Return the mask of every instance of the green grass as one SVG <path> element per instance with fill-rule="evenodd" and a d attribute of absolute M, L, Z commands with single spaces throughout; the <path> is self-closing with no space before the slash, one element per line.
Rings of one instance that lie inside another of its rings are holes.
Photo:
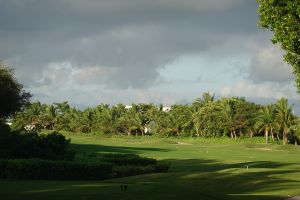
<path fill-rule="evenodd" d="M 194 199 L 207 200 L 211 199 L 262 200 L 283 199 L 289 196 L 300 195 L 300 147 L 291 146 L 271 145 L 252 143 L 248 140 L 234 141 L 227 139 L 198 139 L 184 138 L 180 139 L 147 137 L 116 137 L 90 136 L 71 134 L 65 135 L 72 138 L 72 148 L 83 153 L 97 152 L 122 153 L 134 153 L 146 157 L 155 158 L 171 164 L 170 173 L 142 175 L 102 181 L 34 181 L 0 180 L 0 199 L 12 199 L 16 200 L 25 199 L 35 200 L 42 199 L 61 199 L 68 200 L 79 199 L 83 200 L 110 199 L 120 200 L 124 199 L 162 199 Z M 128 192 L 120 192 L 120 183 L 126 183 L 130 186 Z"/>

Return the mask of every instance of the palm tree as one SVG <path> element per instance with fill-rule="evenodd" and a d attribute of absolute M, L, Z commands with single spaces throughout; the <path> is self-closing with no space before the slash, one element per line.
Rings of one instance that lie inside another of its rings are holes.
<path fill-rule="evenodd" d="M 266 144 L 267 142 L 268 144 L 268 140 L 269 134 L 270 132 L 272 136 L 273 135 L 273 131 L 276 126 L 275 115 L 275 109 L 274 105 L 270 105 L 272 104 L 265 106 L 261 109 L 258 111 L 257 120 L 256 126 L 257 125 L 260 129 L 260 131 L 264 131 L 265 133 Z"/>
<path fill-rule="evenodd" d="M 210 92 L 206 92 L 204 93 L 203 93 L 201 98 L 196 98 L 193 103 L 194 106 L 198 107 L 202 107 L 210 103 L 214 102 L 215 99 L 215 95 L 213 94 L 208 93 Z"/>
<path fill-rule="evenodd" d="M 42 122 L 41 122 L 44 129 L 48 129 L 53 130 L 54 128 L 55 123 L 57 118 L 57 115 L 55 107 L 52 105 L 48 105 L 44 104 L 42 105 L 43 109 L 43 112 L 39 118 Z"/>
<path fill-rule="evenodd" d="M 220 115 L 223 119 L 223 124 L 224 128 L 229 130 L 231 138 L 235 138 L 237 137 L 236 132 L 236 128 L 237 126 L 235 118 L 236 118 L 236 109 L 235 102 L 232 98 L 228 99 L 229 98 L 224 98 L 219 101 L 221 102 L 219 107 L 220 113 Z"/>
<path fill-rule="evenodd" d="M 189 111 L 190 115 L 190 118 L 189 123 L 191 123 L 194 128 L 196 132 L 195 136 L 196 135 L 198 138 L 201 134 L 202 135 L 201 129 L 203 125 L 202 122 L 200 114 L 200 109 L 198 109 L 198 107 L 192 105 Z"/>
<path fill-rule="evenodd" d="M 105 132 L 103 133 L 113 133 L 115 132 L 116 122 L 118 118 L 118 114 L 117 110 L 109 109 L 111 108 L 107 108 L 103 110 L 101 115 L 100 122 L 101 130 Z"/>
<path fill-rule="evenodd" d="M 288 100 L 284 98 L 282 98 L 278 100 L 276 104 L 276 119 L 280 127 L 283 132 L 283 144 L 287 144 L 287 135 L 292 127 L 294 123 L 295 117 L 292 113 L 292 107 L 288 105 Z"/>

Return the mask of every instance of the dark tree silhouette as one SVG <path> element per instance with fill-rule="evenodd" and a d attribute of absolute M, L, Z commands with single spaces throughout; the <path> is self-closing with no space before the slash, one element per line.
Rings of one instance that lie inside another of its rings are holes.
<path fill-rule="evenodd" d="M 6 117 L 12 114 L 17 111 L 21 110 L 23 106 L 27 104 L 30 100 L 31 94 L 23 90 L 23 85 L 19 83 L 18 82 L 15 78 L 12 69 L 8 68 L 4 63 L 0 61 L 0 118 Z"/>

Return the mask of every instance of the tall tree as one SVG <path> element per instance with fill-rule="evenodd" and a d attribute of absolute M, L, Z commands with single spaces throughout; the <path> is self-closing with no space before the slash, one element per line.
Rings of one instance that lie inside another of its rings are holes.
<path fill-rule="evenodd" d="M 262 131 L 264 131 L 265 135 L 265 139 L 266 143 L 268 143 L 269 133 L 273 134 L 274 127 L 276 126 L 275 113 L 275 109 L 274 105 L 268 105 L 259 110 L 257 118 L 257 126 L 261 128 L 259 129 Z"/>
<path fill-rule="evenodd" d="M 283 144 L 287 144 L 288 141 L 287 136 L 295 122 L 295 118 L 292 112 L 292 107 L 288 105 L 288 100 L 284 98 L 282 98 L 277 101 L 276 106 L 277 111 L 276 116 L 278 122 L 283 132 Z"/>
<path fill-rule="evenodd" d="M 31 96 L 29 92 L 24 91 L 22 84 L 18 83 L 14 76 L 12 69 L 9 69 L 1 60 L 0 63 L 0 118 L 6 117 L 21 109 L 25 105 L 29 102 Z"/>
<path fill-rule="evenodd" d="M 258 13 L 260 14 L 259 25 L 264 28 L 268 29 L 274 32 L 274 36 L 272 40 L 274 44 L 279 43 L 284 51 L 285 49 L 285 53 L 284 57 L 287 63 L 289 63 L 293 68 L 294 72 L 296 76 L 296 82 L 299 93 L 300 91 L 300 0 L 256 0 L 259 4 Z"/>
<path fill-rule="evenodd" d="M 196 98 L 193 103 L 194 106 L 197 107 L 201 107 L 213 102 L 214 102 L 215 98 L 215 95 L 208 92 L 205 92 L 203 93 L 201 98 Z"/>

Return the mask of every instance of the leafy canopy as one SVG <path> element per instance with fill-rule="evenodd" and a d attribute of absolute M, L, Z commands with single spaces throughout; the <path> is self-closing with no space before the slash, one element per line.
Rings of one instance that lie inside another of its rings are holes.
<path fill-rule="evenodd" d="M 256 0 L 259 4 L 258 12 L 260 16 L 259 21 L 259 25 L 264 28 L 268 29 L 274 32 L 274 37 L 273 35 L 272 41 L 274 44 L 278 43 L 285 52 L 284 58 L 287 63 L 291 65 L 296 76 L 296 83 L 299 93 L 300 91 L 300 0 Z"/>
<path fill-rule="evenodd" d="M 23 90 L 23 86 L 19 83 L 17 81 L 14 77 L 12 70 L 6 67 L 4 63 L 0 61 L 0 118 L 6 117 L 12 114 L 16 111 L 19 111 L 23 106 L 29 102 L 31 95 Z"/>

